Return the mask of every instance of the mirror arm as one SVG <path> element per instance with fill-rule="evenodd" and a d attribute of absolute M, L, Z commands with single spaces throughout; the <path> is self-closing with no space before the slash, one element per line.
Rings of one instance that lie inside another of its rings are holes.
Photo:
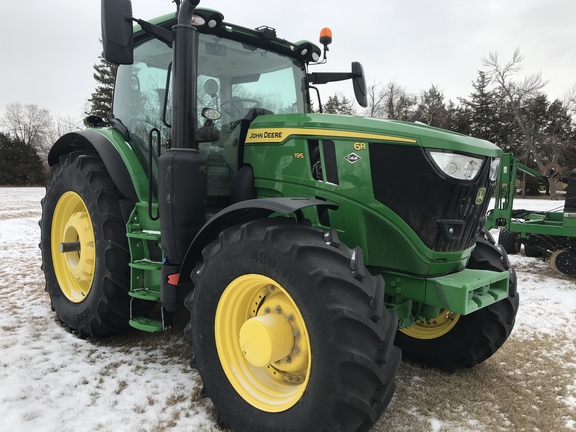
<path fill-rule="evenodd" d="M 171 30 L 168 30 L 161 27 L 140 19 L 132 17 L 130 19 L 140 25 L 143 31 L 152 35 L 157 39 L 166 44 L 172 49 L 173 38 L 173 34 Z"/>
<path fill-rule="evenodd" d="M 337 72 L 333 73 L 327 72 L 320 73 L 311 73 L 307 74 L 307 79 L 309 83 L 314 84 L 325 84 L 331 82 L 341 81 L 354 78 L 358 76 L 358 73 L 348 72 Z"/>

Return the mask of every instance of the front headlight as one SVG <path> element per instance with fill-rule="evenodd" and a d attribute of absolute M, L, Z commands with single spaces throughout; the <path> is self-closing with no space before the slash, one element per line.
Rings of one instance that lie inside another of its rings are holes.
<path fill-rule="evenodd" d="M 496 158 L 492 159 L 490 167 L 489 178 L 491 182 L 495 182 L 497 180 L 499 173 L 499 169 L 501 161 L 501 159 L 499 158 Z"/>
<path fill-rule="evenodd" d="M 469 181 L 473 180 L 478 176 L 484 161 L 483 159 L 460 154 L 442 152 L 430 151 L 429 153 L 434 162 L 440 170 L 449 176 L 456 179 Z"/>

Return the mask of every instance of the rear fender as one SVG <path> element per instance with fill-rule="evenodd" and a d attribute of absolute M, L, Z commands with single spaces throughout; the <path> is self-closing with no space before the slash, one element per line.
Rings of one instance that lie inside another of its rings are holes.
<path fill-rule="evenodd" d="M 198 261 L 202 260 L 202 250 L 218 237 L 219 233 L 230 227 L 258 219 L 266 218 L 276 212 L 285 215 L 295 214 L 300 221 L 303 217 L 301 209 L 312 206 L 323 207 L 334 210 L 338 208 L 337 204 L 316 199 L 296 198 L 267 198 L 241 201 L 226 208 L 218 213 L 206 223 L 193 240 L 186 254 L 180 270 L 179 284 L 190 282 L 190 274 Z"/>
<path fill-rule="evenodd" d="M 119 132 L 112 128 L 103 129 L 85 130 L 68 133 L 59 138 L 52 147 L 48 155 L 48 162 L 51 167 L 58 162 L 61 156 L 74 151 L 94 150 L 99 154 L 116 186 L 125 197 L 134 202 L 147 201 L 147 175 L 135 153 Z"/>

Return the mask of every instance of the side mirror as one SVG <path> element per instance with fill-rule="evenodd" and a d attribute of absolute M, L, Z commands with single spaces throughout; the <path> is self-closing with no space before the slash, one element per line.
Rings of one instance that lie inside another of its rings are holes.
<path fill-rule="evenodd" d="M 368 104 L 367 97 L 367 88 L 364 74 L 362 65 L 358 62 L 352 62 L 353 86 L 356 99 L 360 106 L 366 108 Z"/>
<path fill-rule="evenodd" d="M 101 7 L 101 15 L 102 37 L 104 53 L 104 58 L 109 62 L 116 64 L 133 64 L 133 37 L 132 14 L 132 6 L 130 0 L 102 0 Z"/>

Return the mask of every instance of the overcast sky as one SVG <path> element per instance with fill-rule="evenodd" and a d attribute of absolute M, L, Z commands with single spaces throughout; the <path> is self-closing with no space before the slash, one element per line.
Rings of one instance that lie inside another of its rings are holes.
<path fill-rule="evenodd" d="M 226 21 L 252 28 L 264 25 L 276 28 L 279 37 L 294 41 L 305 39 L 317 42 L 320 29 L 328 25 L 334 33 L 327 64 L 314 70 L 333 71 L 350 69 L 350 61 L 360 61 L 364 66 L 368 84 L 394 81 L 414 94 L 426 89 L 433 83 L 445 93 L 446 99 L 469 95 L 478 70 L 483 69 L 482 58 L 495 51 L 504 62 L 510 58 L 515 48 L 519 48 L 524 56 L 524 74 L 541 72 L 549 82 L 544 91 L 552 98 L 559 98 L 576 83 L 576 0 L 368 0 L 352 2 L 336 2 L 332 0 L 282 0 L 220 1 L 202 0 L 200 6 L 222 11 Z M 55 116 L 80 117 L 95 86 L 93 68 L 102 49 L 100 43 L 100 0 L 0 0 L 0 116 L 8 103 L 34 104 L 47 109 Z M 147 19 L 173 11 L 175 6 L 170 0 L 132 0 L 134 16 Z M 332 84 L 323 89 L 324 100 L 340 88 Z M 350 83 L 345 89 L 350 97 L 354 94 Z"/>

